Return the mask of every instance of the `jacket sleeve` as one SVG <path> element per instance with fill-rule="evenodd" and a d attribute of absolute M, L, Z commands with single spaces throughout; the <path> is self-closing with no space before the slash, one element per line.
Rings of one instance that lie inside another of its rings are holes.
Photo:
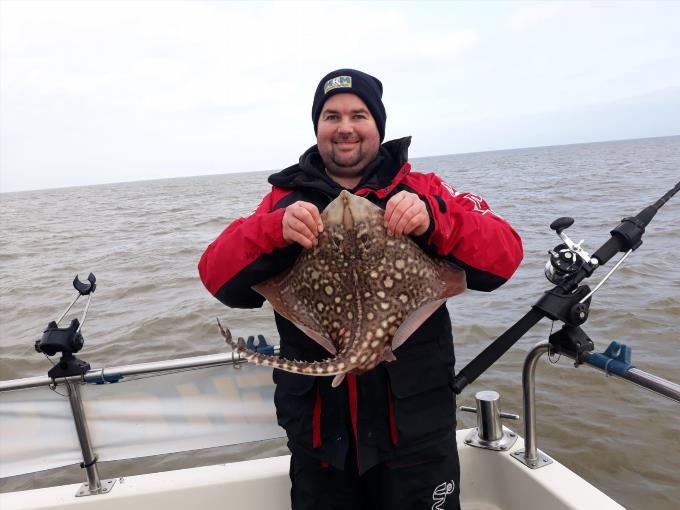
<path fill-rule="evenodd" d="M 502 218 L 494 212 L 482 198 L 474 194 L 457 191 L 433 173 L 427 174 L 410 173 L 405 183 L 427 203 L 431 221 L 430 228 L 422 237 L 425 242 L 425 248 L 433 254 L 444 258 L 463 268 L 466 272 L 468 289 L 484 291 L 492 291 L 507 281 L 518 267 L 523 257 L 522 240 L 513 228 Z"/>
<path fill-rule="evenodd" d="M 288 245 L 283 238 L 281 225 L 285 208 L 274 208 L 289 191 L 274 187 L 271 192 L 265 197 L 253 214 L 246 218 L 235 219 L 207 248 L 198 263 L 198 269 L 201 280 L 210 293 L 227 306 L 238 308 L 256 308 L 262 306 L 264 299 L 250 287 L 279 273 L 292 264 L 300 250 L 297 245 Z"/>

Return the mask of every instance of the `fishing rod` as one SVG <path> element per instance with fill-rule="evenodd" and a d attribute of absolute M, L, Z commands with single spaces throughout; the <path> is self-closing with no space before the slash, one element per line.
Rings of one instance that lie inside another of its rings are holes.
<path fill-rule="evenodd" d="M 574 219 L 569 217 L 558 218 L 550 226 L 563 241 L 549 252 L 549 258 L 545 268 L 545 275 L 555 286 L 544 293 L 526 314 L 488 346 L 459 372 L 454 379 L 453 386 L 455 393 L 459 394 L 489 368 L 523 336 L 544 317 L 563 322 L 564 326 L 550 337 L 550 342 L 564 352 L 572 353 L 576 360 L 594 349 L 593 343 L 579 326 L 587 321 L 592 296 L 612 275 L 632 252 L 640 247 L 645 229 L 662 206 L 680 190 L 680 181 L 654 203 L 646 207 L 635 216 L 623 218 L 618 226 L 610 231 L 611 237 L 591 256 L 581 247 L 582 241 L 575 243 L 563 232 L 574 223 Z M 625 253 L 614 266 L 592 290 L 581 282 L 592 275 L 597 268 L 603 266 L 619 252 Z"/>

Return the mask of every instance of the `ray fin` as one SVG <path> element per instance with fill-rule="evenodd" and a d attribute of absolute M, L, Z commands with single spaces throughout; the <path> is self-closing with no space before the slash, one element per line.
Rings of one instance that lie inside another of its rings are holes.
<path fill-rule="evenodd" d="M 439 308 L 447 299 L 439 299 L 435 301 L 427 303 L 411 313 L 398 329 L 395 334 L 392 341 L 392 352 L 400 346 Z"/>
<path fill-rule="evenodd" d="M 382 357 L 383 361 L 388 362 L 396 361 L 396 357 L 392 351 L 391 347 L 390 346 L 386 346 L 384 350 L 383 355 Z"/>
<path fill-rule="evenodd" d="M 448 298 L 463 293 L 467 288 L 466 276 L 464 270 L 446 261 L 441 260 L 438 267 L 441 287 L 438 293 L 438 297 L 443 298 Z"/>
<path fill-rule="evenodd" d="M 409 315 L 405 321 L 401 324 L 392 341 L 392 350 L 396 350 L 400 346 L 449 298 L 464 292 L 467 289 L 465 272 L 461 269 L 445 261 L 441 261 L 438 265 L 439 279 L 439 288 L 437 294 L 438 299 L 422 306 Z"/>
<path fill-rule="evenodd" d="M 333 388 L 337 387 L 342 383 L 344 379 L 346 374 L 345 373 L 341 373 L 341 374 L 336 375 L 333 380 L 331 385 Z"/>
<path fill-rule="evenodd" d="M 299 329 L 309 337 L 315 341 L 330 353 L 330 354 L 335 355 L 337 354 L 337 350 L 331 341 L 323 336 L 317 332 L 295 321 L 292 321 Z"/>

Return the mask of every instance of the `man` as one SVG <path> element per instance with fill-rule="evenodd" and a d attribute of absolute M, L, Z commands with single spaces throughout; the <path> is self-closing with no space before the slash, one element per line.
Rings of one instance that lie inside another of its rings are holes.
<path fill-rule="evenodd" d="M 426 253 L 448 260 L 465 270 L 468 288 L 490 292 L 509 279 L 523 258 L 519 236 L 477 196 L 456 191 L 434 174 L 411 173 L 407 157 L 410 137 L 384 143 L 386 113 L 382 101 L 382 83 L 375 78 L 358 70 L 342 69 L 325 75 L 316 89 L 311 113 L 318 143 L 303 154 L 297 164 L 269 177 L 272 189 L 252 215 L 232 222 L 206 250 L 199 264 L 199 273 L 208 290 L 228 307 L 260 307 L 264 299 L 250 287 L 287 269 L 303 249 L 313 248 L 323 227 L 319 213 L 345 188 L 385 209 L 384 221 L 389 235 L 410 235 Z M 394 353 L 397 359 L 358 376 L 349 374 L 339 388 L 331 388 L 331 377 L 312 377 L 275 370 L 277 421 L 286 430 L 292 455 L 290 471 L 292 508 L 374 509 L 459 508 L 459 469 L 455 438 L 455 398 L 450 385 L 453 379 L 454 356 L 450 317 L 444 304 Z M 283 358 L 313 361 L 328 358 L 328 353 L 281 315 L 275 314 Z"/>

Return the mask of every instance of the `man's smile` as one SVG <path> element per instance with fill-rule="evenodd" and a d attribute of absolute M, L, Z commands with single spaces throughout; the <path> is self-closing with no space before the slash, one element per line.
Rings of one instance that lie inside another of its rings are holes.
<path fill-rule="evenodd" d="M 341 147 L 351 147 L 359 143 L 359 141 L 357 140 L 338 140 L 333 142 L 335 143 L 335 144 Z"/>

